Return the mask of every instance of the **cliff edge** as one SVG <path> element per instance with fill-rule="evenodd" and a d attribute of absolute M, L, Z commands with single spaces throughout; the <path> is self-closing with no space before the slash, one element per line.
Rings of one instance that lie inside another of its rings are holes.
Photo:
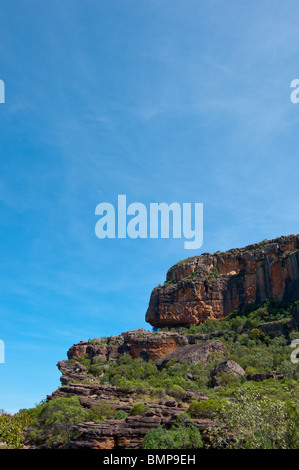
<path fill-rule="evenodd" d="M 299 235 L 290 235 L 249 245 L 243 248 L 231 249 L 225 252 L 207 253 L 180 261 L 168 270 L 165 284 L 154 288 L 151 295 L 148 309 L 146 313 L 146 321 L 155 327 L 169 327 L 197 325 L 209 319 L 223 319 L 236 309 L 243 310 L 249 305 L 255 303 L 260 304 L 268 298 L 272 298 L 286 302 L 299 299 Z"/>

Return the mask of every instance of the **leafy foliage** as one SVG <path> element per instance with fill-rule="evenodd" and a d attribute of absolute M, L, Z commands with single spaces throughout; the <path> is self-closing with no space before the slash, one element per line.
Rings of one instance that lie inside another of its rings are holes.
<path fill-rule="evenodd" d="M 28 413 L 31 417 L 32 421 L 28 438 L 37 445 L 52 446 L 58 446 L 67 447 L 73 434 L 72 429 L 75 424 L 86 421 L 95 420 L 96 416 L 94 412 L 88 410 L 82 407 L 76 395 L 68 398 L 62 398 L 58 397 L 29 410 Z"/>
<path fill-rule="evenodd" d="M 106 400 L 99 400 L 94 404 L 92 405 L 91 410 L 94 414 L 99 420 L 112 419 L 115 415 L 117 410 L 116 410 L 115 406 L 114 406 Z"/>
<path fill-rule="evenodd" d="M 148 409 L 148 408 L 145 404 L 141 403 L 135 403 L 131 409 L 130 414 L 131 416 L 144 415 Z"/>
<path fill-rule="evenodd" d="M 24 431 L 25 427 L 29 425 L 31 421 L 30 415 L 28 413 L 20 411 L 18 414 L 12 415 L 6 413 L 2 410 L 0 410 L 0 441 L 8 448 L 19 448 L 22 446 L 24 439 Z"/>
<path fill-rule="evenodd" d="M 170 430 L 166 430 L 162 427 L 153 428 L 146 434 L 142 444 L 143 449 L 195 449 L 203 447 L 203 441 L 199 430 L 195 426 L 190 423 L 180 423 L 172 426 Z"/>
<path fill-rule="evenodd" d="M 127 417 L 127 413 L 123 410 L 118 410 L 114 416 L 114 419 L 118 420 L 125 419 Z"/>
<path fill-rule="evenodd" d="M 210 429 L 211 434 L 213 437 L 213 447 L 227 448 L 258 449 L 275 449 L 298 448 L 299 441 L 298 422 L 298 410 L 294 403 L 289 401 L 283 401 L 274 397 L 263 397 L 256 393 L 244 393 L 244 391 L 239 391 L 235 393 L 235 402 L 228 402 L 222 405 L 221 409 L 215 412 L 215 416 L 218 426 Z"/>
<path fill-rule="evenodd" d="M 225 399 L 213 399 L 203 400 L 197 401 L 199 400 L 192 401 L 188 408 L 187 413 L 191 418 L 200 418 L 209 416 L 210 417 L 216 410 L 220 410 L 223 405 L 227 402 Z"/>

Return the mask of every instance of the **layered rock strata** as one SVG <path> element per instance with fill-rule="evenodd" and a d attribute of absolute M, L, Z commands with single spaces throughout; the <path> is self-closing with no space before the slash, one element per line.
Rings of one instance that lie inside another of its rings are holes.
<path fill-rule="evenodd" d="M 175 327 L 201 323 L 208 319 L 222 319 L 235 309 L 242 310 L 254 302 L 258 304 L 271 297 L 288 302 L 299 299 L 299 235 L 290 235 L 222 253 L 218 252 L 213 255 L 207 253 L 179 262 L 168 271 L 165 285 L 153 289 L 145 319 L 152 325 L 158 327 Z M 62 374 L 61 380 L 62 386 L 46 399 L 77 395 L 82 406 L 90 408 L 102 401 L 106 401 L 117 410 L 123 410 L 129 415 L 133 405 L 141 399 L 132 392 L 110 385 L 103 385 L 99 382 L 102 377 L 92 378 L 83 364 L 79 362 L 85 355 L 94 364 L 102 360 L 115 362 L 124 352 L 136 358 L 155 361 L 158 368 L 164 367 L 170 359 L 174 359 L 192 364 L 199 362 L 208 362 L 216 356 L 223 361 L 215 367 L 211 374 L 213 385 L 218 386 L 223 372 L 236 376 L 244 375 L 245 371 L 235 361 L 225 361 L 226 347 L 219 339 L 224 333 L 194 334 L 187 334 L 180 332 L 150 332 L 140 329 L 105 338 L 99 338 L 74 344 L 67 353 L 68 361 L 59 361 L 58 366 Z M 187 410 L 188 403 L 194 400 L 207 400 L 206 396 L 200 392 L 185 390 L 184 403 L 179 403 L 174 400 L 163 400 L 156 402 L 151 399 L 150 392 L 143 392 L 142 402 L 148 407 L 144 416 L 129 416 L 121 420 L 110 419 L 103 421 L 78 424 L 74 429 L 77 435 L 72 442 L 72 448 L 114 449 L 119 448 L 140 448 L 144 437 L 150 428 L 162 425 L 169 428 L 181 413 Z M 258 325 L 259 330 L 271 337 L 282 335 L 288 336 L 291 331 L 299 331 L 299 304 L 296 304 L 292 313 L 292 318 Z M 208 439 L 207 429 L 215 424 L 210 419 L 192 420 L 202 433 L 203 437 Z M 259 381 L 271 378 L 278 380 L 283 377 L 274 373 L 247 375 L 247 379 Z M 189 372 L 186 377 L 191 383 L 194 378 Z"/>
<path fill-rule="evenodd" d="M 156 327 L 188 326 L 201 323 L 209 319 L 223 319 L 230 313 L 236 309 L 243 310 L 247 306 L 255 302 L 260 303 L 271 297 L 285 302 L 299 299 L 299 235 L 289 235 L 251 245 L 238 249 L 232 249 L 223 253 L 217 252 L 213 254 L 207 253 L 187 259 L 178 263 L 169 269 L 164 285 L 157 286 L 152 292 L 145 320 Z"/>

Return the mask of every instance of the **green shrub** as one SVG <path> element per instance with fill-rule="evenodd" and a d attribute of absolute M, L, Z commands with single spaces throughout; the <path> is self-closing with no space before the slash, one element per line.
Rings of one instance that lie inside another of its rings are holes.
<path fill-rule="evenodd" d="M 112 419 L 118 420 L 125 419 L 127 417 L 127 413 L 123 410 L 118 410 L 114 416 L 114 418 Z"/>
<path fill-rule="evenodd" d="M 263 334 L 258 328 L 253 328 L 250 332 L 249 334 L 249 338 L 252 339 L 261 339 L 263 335 Z"/>
<path fill-rule="evenodd" d="M 275 398 L 262 397 L 260 394 L 249 391 L 240 390 L 235 393 L 235 402 L 229 402 L 216 413 L 215 419 L 218 425 L 208 430 L 212 436 L 213 447 L 241 449 L 277 449 L 298 448 L 299 439 L 298 428 L 298 406 L 296 401 L 293 402 L 289 400 L 285 401 Z"/>
<path fill-rule="evenodd" d="M 145 404 L 141 403 L 137 403 L 135 404 L 134 404 L 130 411 L 130 416 L 135 416 L 139 415 L 143 416 L 148 409 L 149 409 Z"/>
<path fill-rule="evenodd" d="M 25 411 L 20 411 L 14 415 L 7 414 L 2 410 L 0 410 L 0 440 L 2 444 L 5 444 L 6 448 L 14 448 L 16 449 L 21 448 L 24 440 L 24 428 L 32 423 L 32 419 L 29 413 Z"/>
<path fill-rule="evenodd" d="M 100 376 L 103 372 L 103 370 L 101 366 L 97 364 L 91 364 L 89 367 L 88 371 L 94 376 L 96 377 Z"/>
<path fill-rule="evenodd" d="M 116 412 L 116 407 L 111 404 L 106 400 L 100 400 L 91 406 L 92 413 L 93 412 L 99 420 L 109 419 L 113 418 Z"/>
<path fill-rule="evenodd" d="M 299 378 L 299 368 L 298 364 L 296 364 L 292 363 L 289 359 L 284 361 L 277 367 L 277 372 L 280 374 L 284 375 L 286 377 L 292 378 L 298 380 Z"/>
<path fill-rule="evenodd" d="M 178 385 L 173 385 L 168 391 L 169 395 L 173 396 L 176 400 L 181 401 L 185 398 L 186 394 L 185 390 L 180 386 Z"/>
<path fill-rule="evenodd" d="M 218 277 L 219 275 L 218 271 L 216 267 L 212 267 L 211 272 L 214 276 L 214 277 Z"/>
<path fill-rule="evenodd" d="M 192 418 L 199 418 L 203 416 L 211 416 L 214 411 L 221 409 L 222 405 L 227 402 L 226 401 L 225 399 L 219 399 L 215 400 L 213 399 L 210 399 L 206 400 L 201 400 L 197 401 L 197 400 L 191 402 L 187 410 L 187 414 Z"/>
<path fill-rule="evenodd" d="M 166 430 L 161 427 L 151 429 L 145 436 L 143 441 L 142 448 L 145 449 L 195 449 L 203 447 L 203 441 L 199 430 L 193 425 L 189 423 L 183 423 L 174 425 L 168 430 Z"/>
<path fill-rule="evenodd" d="M 93 345 L 100 345 L 101 343 L 102 342 L 98 339 L 90 339 L 88 342 L 88 344 Z"/>
<path fill-rule="evenodd" d="M 258 373 L 258 369 L 256 369 L 256 368 L 249 365 L 248 365 L 245 370 L 246 373 L 250 375 L 253 375 Z"/>
<path fill-rule="evenodd" d="M 81 355 L 77 358 L 77 360 L 78 362 L 88 368 L 91 364 L 91 360 L 87 354 L 86 353 Z"/>
<path fill-rule="evenodd" d="M 161 398 L 161 399 L 165 397 L 166 395 L 166 390 L 162 387 L 156 387 L 158 388 L 154 388 L 152 392 L 152 395 L 157 398 Z"/>
<path fill-rule="evenodd" d="M 170 280 L 164 282 L 163 287 L 165 287 L 172 284 L 176 284 L 178 281 L 174 279 L 170 279 Z"/>
<path fill-rule="evenodd" d="M 54 443 L 62 447 L 68 447 L 70 441 L 73 435 L 73 425 L 92 420 L 96 417 L 93 412 L 82 407 L 77 396 L 67 397 L 68 398 L 57 397 L 44 404 L 38 405 L 35 408 L 27 410 L 33 422 L 27 432 L 28 438 L 31 439 L 31 443 L 37 445 L 41 445 L 48 447 L 52 447 Z"/>

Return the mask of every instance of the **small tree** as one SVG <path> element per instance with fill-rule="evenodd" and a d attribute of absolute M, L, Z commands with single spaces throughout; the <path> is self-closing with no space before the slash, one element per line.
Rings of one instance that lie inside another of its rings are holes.
<path fill-rule="evenodd" d="M 176 400 L 181 401 L 185 398 L 186 394 L 185 390 L 180 386 L 175 384 L 169 389 L 169 395 L 173 396 Z"/>
<path fill-rule="evenodd" d="M 73 434 L 72 430 L 73 426 L 79 423 L 93 419 L 95 419 L 95 414 L 91 411 L 85 409 L 81 405 L 77 396 L 73 396 L 67 398 L 57 397 L 42 405 L 39 405 L 37 408 L 28 410 L 32 417 L 33 426 L 29 437 L 39 443 L 43 442 L 47 435 L 47 443 L 50 447 L 56 439 L 63 447 L 68 447 L 68 446 Z"/>

